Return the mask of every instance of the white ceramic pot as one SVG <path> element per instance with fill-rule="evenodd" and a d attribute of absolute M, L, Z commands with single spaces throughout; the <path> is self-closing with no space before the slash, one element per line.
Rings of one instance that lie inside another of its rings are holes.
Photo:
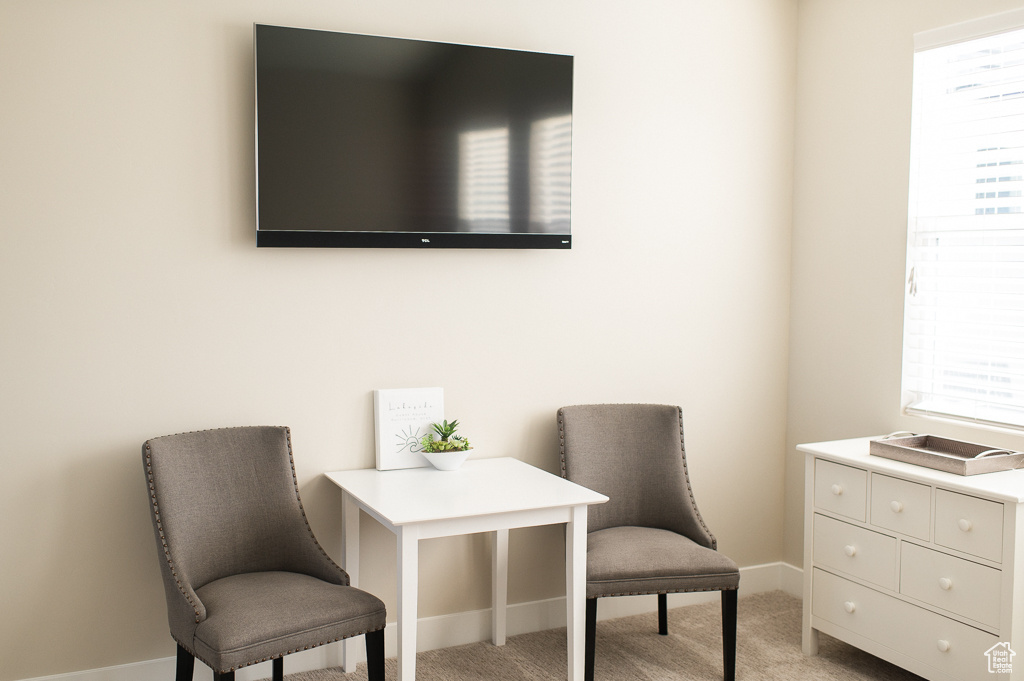
<path fill-rule="evenodd" d="M 470 450 L 464 450 L 462 451 L 430 452 L 421 452 L 436 469 L 444 471 L 450 471 L 457 470 L 468 457 Z"/>

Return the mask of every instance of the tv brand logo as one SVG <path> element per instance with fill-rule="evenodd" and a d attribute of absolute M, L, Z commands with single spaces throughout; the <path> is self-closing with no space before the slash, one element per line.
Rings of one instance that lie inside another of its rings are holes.
<path fill-rule="evenodd" d="M 984 654 L 988 659 L 988 670 L 990 674 L 1008 674 L 1012 673 L 1012 659 L 1016 654 L 1010 647 L 1008 642 L 1000 642 L 990 648 Z"/>
<path fill-rule="evenodd" d="M 426 238 L 421 238 L 421 242 L 424 243 L 430 243 L 430 240 Z"/>

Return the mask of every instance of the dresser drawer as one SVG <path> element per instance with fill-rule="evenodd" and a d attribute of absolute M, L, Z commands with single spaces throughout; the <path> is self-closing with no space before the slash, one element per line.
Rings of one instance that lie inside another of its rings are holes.
<path fill-rule="evenodd" d="M 904 541 L 901 551 L 900 592 L 907 596 L 994 628 L 998 628 L 1000 615 L 1002 574 L 999 570 L 909 543 Z"/>
<path fill-rule="evenodd" d="M 812 576 L 812 615 L 894 650 L 899 651 L 943 673 L 958 679 L 976 679 L 987 678 L 986 658 L 984 653 L 998 642 L 998 637 L 820 570 L 815 569 Z"/>
<path fill-rule="evenodd" d="M 1003 516 L 1003 504 L 945 490 L 937 489 L 935 505 L 935 543 L 952 549 L 998 562 L 1002 562 Z"/>
<path fill-rule="evenodd" d="M 895 538 L 842 522 L 819 514 L 815 514 L 813 533 L 813 562 L 834 569 L 892 590 L 896 590 L 896 567 L 897 543 Z"/>
<path fill-rule="evenodd" d="M 928 540 L 931 524 L 931 490 L 929 486 L 874 473 L 871 478 L 870 523 L 879 527 L 894 531 L 926 541 Z"/>
<path fill-rule="evenodd" d="M 816 459 L 814 477 L 814 503 L 818 508 L 863 522 L 866 521 L 867 471 L 823 460 Z"/>

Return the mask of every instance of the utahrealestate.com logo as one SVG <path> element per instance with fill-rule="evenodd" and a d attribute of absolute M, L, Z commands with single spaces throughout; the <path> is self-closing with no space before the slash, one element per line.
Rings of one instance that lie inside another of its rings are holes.
<path fill-rule="evenodd" d="M 1006 642 L 999 642 L 984 653 L 988 660 L 988 672 L 994 674 L 1007 674 L 1012 673 L 1012 659 L 1016 654 Z"/>

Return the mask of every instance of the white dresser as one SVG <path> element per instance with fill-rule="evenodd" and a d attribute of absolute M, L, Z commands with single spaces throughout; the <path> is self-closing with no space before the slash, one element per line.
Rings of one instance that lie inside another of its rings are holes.
<path fill-rule="evenodd" d="M 816 655 L 819 630 L 933 681 L 968 681 L 986 679 L 1024 680 L 1024 470 L 962 476 L 869 455 L 869 438 L 799 445 L 797 449 L 805 453 L 805 485 L 803 653 Z"/>

